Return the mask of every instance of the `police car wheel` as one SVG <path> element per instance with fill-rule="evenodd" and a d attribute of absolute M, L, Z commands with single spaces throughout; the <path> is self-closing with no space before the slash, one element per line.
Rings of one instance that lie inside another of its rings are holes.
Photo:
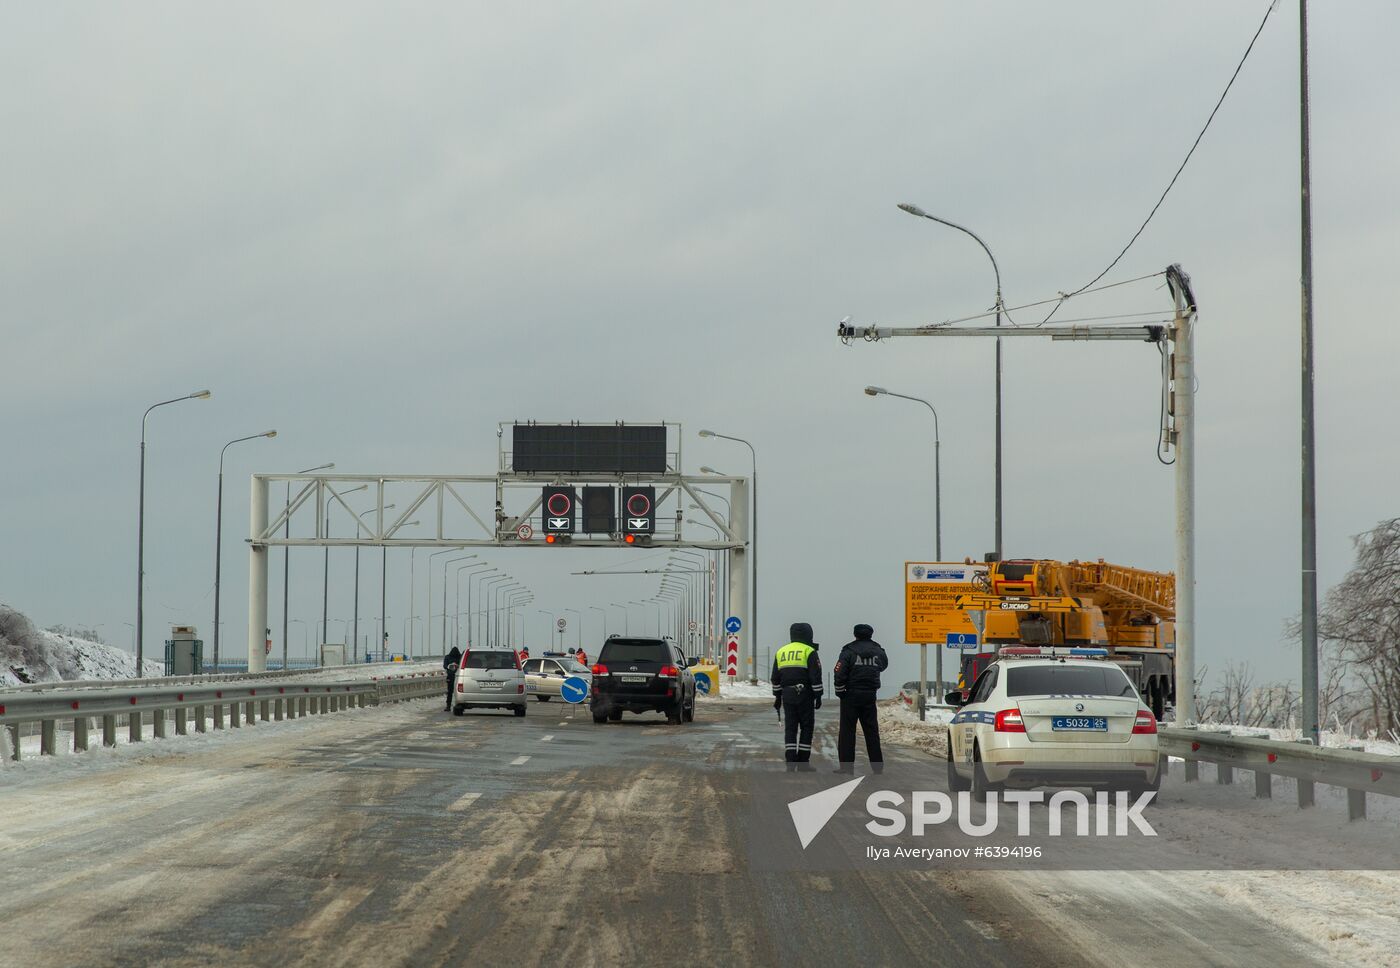
<path fill-rule="evenodd" d="M 607 713 L 595 711 L 592 715 L 593 721 L 596 724 L 602 724 L 606 722 L 608 718 Z"/>
<path fill-rule="evenodd" d="M 948 748 L 947 765 L 947 773 L 948 785 L 951 792 L 964 792 L 970 789 L 970 781 L 964 778 L 956 772 L 950 744 Z"/>
<path fill-rule="evenodd" d="M 538 701 L 542 702 L 546 702 L 550 701 L 551 697 L 547 695 L 537 695 Z"/>
<path fill-rule="evenodd" d="M 619 709 L 615 709 L 608 712 L 607 717 L 608 721 L 613 722 L 620 722 L 622 718 L 623 710 Z"/>
<path fill-rule="evenodd" d="M 970 784 L 973 799 L 979 802 L 985 802 L 988 793 L 1000 791 L 1000 785 L 991 783 L 988 779 L 983 766 L 979 748 L 974 746 L 973 776 Z"/>

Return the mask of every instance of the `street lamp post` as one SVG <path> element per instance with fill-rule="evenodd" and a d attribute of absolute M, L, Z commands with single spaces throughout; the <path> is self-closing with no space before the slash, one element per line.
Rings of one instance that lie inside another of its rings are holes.
<path fill-rule="evenodd" d="M 289 596 L 289 556 L 290 546 L 284 546 L 284 567 L 283 632 L 282 638 L 283 646 L 283 671 L 287 669 L 288 655 L 288 638 L 289 618 L 288 614 Z M 286 484 L 286 495 L 284 507 L 285 520 L 284 525 L 284 537 L 290 538 L 290 480 Z M 333 469 L 336 464 L 332 462 L 297 472 L 300 474 L 307 474 L 319 471 Z"/>
<path fill-rule="evenodd" d="M 941 477 L 939 421 L 937 411 L 931 403 L 924 399 L 890 391 L 882 387 L 866 386 L 863 393 L 872 397 L 885 395 L 924 404 L 933 413 L 935 432 L 935 560 L 943 561 L 941 549 Z M 927 643 L 920 643 L 920 689 L 921 699 L 919 709 L 920 720 L 926 720 L 925 704 L 927 699 Z M 935 643 L 935 678 L 941 692 L 943 681 L 943 643 Z"/>
<path fill-rule="evenodd" d="M 140 446 L 138 522 L 138 581 L 135 625 L 133 631 L 136 663 L 134 678 L 143 677 L 143 659 L 144 625 L 143 608 L 144 586 L 144 491 L 147 418 L 153 409 L 171 404 L 193 399 L 208 399 L 213 395 L 206 389 L 177 398 L 153 404 L 143 413 Z"/>
<path fill-rule="evenodd" d="M 630 618 L 628 606 L 621 603 L 610 603 L 609 607 L 617 607 L 623 610 L 624 614 L 624 635 L 630 636 Z"/>
<path fill-rule="evenodd" d="M 472 603 L 474 584 L 478 578 L 482 579 L 482 592 L 476 594 L 485 596 L 486 580 L 492 576 L 501 574 L 494 568 L 489 568 L 485 571 L 471 575 L 468 581 L 468 607 L 466 613 L 467 622 L 466 629 L 469 647 L 473 642 L 485 639 L 484 628 L 484 623 L 475 623 L 475 616 L 479 610 L 473 608 Z M 475 635 L 477 631 L 481 632 L 480 636 Z M 475 627 L 480 624 L 480 628 Z"/>
<path fill-rule="evenodd" d="M 600 612 L 603 616 L 601 633 L 599 639 L 600 642 L 605 641 L 607 636 L 607 612 L 605 608 L 594 606 L 588 606 L 588 610 L 595 610 Z M 599 648 L 601 649 L 601 644 Z"/>
<path fill-rule="evenodd" d="M 219 662 L 220 628 L 220 604 L 222 509 L 222 495 L 224 456 L 228 448 L 237 443 L 262 438 L 274 438 L 277 434 L 276 429 L 239 438 L 227 442 L 221 450 L 218 477 L 218 488 L 216 504 L 216 561 L 214 587 L 214 630 L 213 657 L 215 670 L 217 673 Z"/>
<path fill-rule="evenodd" d="M 479 562 L 475 564 L 458 566 L 454 573 L 455 594 L 454 607 L 454 634 L 460 638 L 461 610 L 461 578 L 464 573 L 470 576 L 478 569 L 491 567 L 485 562 Z M 471 580 L 469 577 L 468 586 L 467 613 L 468 618 L 467 639 L 467 648 L 471 647 L 472 641 L 470 624 L 471 604 Z"/>
<path fill-rule="evenodd" d="M 1002 526 L 1003 521 L 1002 480 L 1002 340 L 999 336 L 995 340 L 995 431 L 994 435 L 995 499 L 994 549 L 998 561 L 1003 553 Z M 930 214 L 915 205 L 902 203 L 897 206 L 909 214 L 939 223 L 962 232 L 975 240 L 983 250 L 991 262 L 994 272 L 996 287 L 995 300 L 995 327 L 1001 327 L 1004 306 L 998 265 L 990 249 L 980 237 L 965 227 Z"/>
<path fill-rule="evenodd" d="M 447 607 L 448 567 L 459 561 L 468 561 L 479 557 L 473 553 L 459 557 L 447 559 L 443 564 L 442 583 L 442 645 L 445 655 L 448 649 L 447 618 L 448 614 Z M 457 646 L 460 637 L 458 633 L 457 624 L 460 614 L 460 593 L 458 592 L 455 602 L 454 617 L 454 624 L 451 639 L 453 646 Z"/>
<path fill-rule="evenodd" d="M 435 552 L 427 556 L 428 564 L 428 573 L 425 583 L 426 587 L 425 604 L 425 639 L 428 652 L 431 652 L 431 575 L 433 564 L 432 559 L 444 554 L 451 554 L 463 549 L 459 547 Z M 445 594 L 444 589 L 444 602 L 442 616 L 442 641 L 443 655 L 447 653 Z M 445 565 L 444 563 L 444 585 L 445 583 Z"/>
<path fill-rule="evenodd" d="M 743 443 L 751 452 L 751 523 L 752 537 L 750 554 L 751 582 L 751 597 L 750 610 L 753 628 L 750 637 L 750 684 L 757 684 L 757 643 L 759 638 L 758 603 L 757 528 L 757 511 L 756 452 L 751 443 L 741 438 L 721 434 L 707 430 L 701 430 L 698 434 L 702 437 L 713 437 Z"/>
<path fill-rule="evenodd" d="M 358 636 L 358 606 L 360 588 L 359 581 L 360 544 L 356 543 L 355 550 L 354 597 L 353 624 L 353 637 L 355 641 L 354 647 L 357 655 L 360 647 Z M 377 517 L 382 517 L 382 512 L 392 509 L 397 505 L 391 503 L 378 509 Z M 357 516 L 356 523 L 356 539 L 358 540 L 363 529 L 362 523 Z M 380 500 L 382 500 L 382 488 Z"/>
<path fill-rule="evenodd" d="M 579 623 L 576 629 L 576 644 L 577 648 L 581 648 L 581 634 L 582 616 L 580 611 L 569 608 L 562 610 L 567 613 L 572 613 L 578 616 Z M 563 645 L 563 636 L 561 633 L 561 648 Z"/>
<path fill-rule="evenodd" d="M 499 583 L 512 581 L 508 575 L 498 575 L 483 582 L 482 591 L 482 616 L 481 629 L 482 637 L 490 648 L 494 644 L 491 623 L 491 606 L 496 588 Z M 471 616 L 469 616 L 469 626 Z"/>
<path fill-rule="evenodd" d="M 324 548 L 323 582 L 323 616 L 321 626 L 322 638 L 328 638 L 328 610 L 329 544 Z M 323 533 L 325 538 L 330 538 L 330 517 L 331 505 L 327 503 Z M 368 485 L 364 484 L 340 493 L 341 498 L 350 493 L 367 489 Z M 317 665 L 320 666 L 320 657 L 318 648 Z M 343 630 L 342 639 L 346 638 Z M 353 655 L 353 651 L 346 654 Z"/>

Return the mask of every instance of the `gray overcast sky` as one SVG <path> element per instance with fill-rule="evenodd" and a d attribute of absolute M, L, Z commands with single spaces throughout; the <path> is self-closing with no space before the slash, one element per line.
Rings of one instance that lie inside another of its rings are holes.
<path fill-rule="evenodd" d="M 865 619 L 900 657 L 895 679 L 916 668 L 901 642 L 901 562 L 932 556 L 930 421 L 921 407 L 860 394 L 867 382 L 934 400 L 943 421 L 945 556 L 980 555 L 991 547 L 991 345 L 927 340 L 841 348 L 834 322 L 930 323 L 990 305 L 991 269 L 969 238 L 895 210 L 904 199 L 974 228 L 996 251 L 1010 305 L 1082 286 L 1121 248 L 1176 168 L 1264 13 L 1265 2 L 1075 3 L 758 4 L 282 4 L 4 5 L 0 33 L 0 299 L 5 364 L 0 399 L 5 458 L 0 598 L 42 623 L 99 624 L 108 640 L 129 645 L 134 611 L 137 456 L 141 412 L 152 402 L 208 385 L 216 398 L 157 411 L 150 430 L 147 648 L 156 655 L 172 621 L 211 626 L 216 461 L 223 441 L 276 426 L 281 436 L 229 450 L 223 606 L 232 654 L 245 642 L 247 475 L 336 461 L 344 472 L 490 472 L 500 419 L 683 421 L 685 467 L 745 468 L 744 448 L 693 436 L 703 426 L 752 439 L 761 465 L 763 647 L 806 618 L 830 648 Z M 1298 400 L 1297 1 L 1283 0 L 1200 150 L 1151 226 L 1110 279 L 1128 279 L 1181 262 L 1199 295 L 1200 663 L 1250 659 L 1267 678 L 1295 675 L 1297 648 L 1281 642 L 1283 622 L 1298 609 Z M 1395 513 L 1395 328 L 1387 323 L 1397 246 L 1396 3 L 1355 0 L 1312 7 L 1321 580 L 1327 588 L 1350 564 L 1350 536 Z M 1156 463 L 1157 355 L 1150 346 L 1016 343 L 1006 347 L 1006 545 L 1008 556 L 1104 558 L 1163 570 L 1173 567 L 1172 472 Z M 651 579 L 568 579 L 570 569 L 619 563 L 619 554 L 518 552 L 500 557 L 552 610 L 651 595 Z M 1156 279 L 1070 304 L 1066 317 L 1169 309 Z M 293 618 L 319 618 L 319 553 L 293 554 Z M 391 565 L 390 632 L 399 637 L 408 580 L 402 552 Z M 350 616 L 349 553 L 334 558 L 331 616 Z M 364 612 L 377 610 L 377 568 L 366 566 Z"/>

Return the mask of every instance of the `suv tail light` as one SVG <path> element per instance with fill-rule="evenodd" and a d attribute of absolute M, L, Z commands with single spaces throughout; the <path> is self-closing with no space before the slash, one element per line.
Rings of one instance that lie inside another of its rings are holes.
<path fill-rule="evenodd" d="M 1132 730 L 1132 734 L 1157 734 L 1157 725 L 1153 714 L 1147 710 L 1143 709 L 1138 711 Z"/>
<path fill-rule="evenodd" d="M 663 665 L 658 672 L 658 676 L 665 678 L 677 678 L 679 675 L 678 667 L 673 665 Z"/>
<path fill-rule="evenodd" d="M 1019 709 L 1007 709 L 996 712 L 994 722 L 994 732 L 1026 732 Z"/>
<path fill-rule="evenodd" d="M 604 676 L 608 674 L 608 670 L 607 666 L 600 663 L 601 664 L 596 664 L 591 667 L 591 673 L 595 676 Z"/>

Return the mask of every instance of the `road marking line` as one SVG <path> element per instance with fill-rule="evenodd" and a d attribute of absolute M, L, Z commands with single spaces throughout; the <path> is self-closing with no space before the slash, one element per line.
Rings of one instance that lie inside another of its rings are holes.
<path fill-rule="evenodd" d="M 478 792 L 471 792 L 463 795 L 447 807 L 448 811 L 455 812 L 463 810 L 477 800 L 482 795 Z"/>
<path fill-rule="evenodd" d="M 568 721 L 561 721 L 558 725 L 560 726 L 564 726 L 568 725 Z"/>
<path fill-rule="evenodd" d="M 550 741 L 554 738 L 554 734 L 547 734 L 542 737 L 540 741 Z"/>
<path fill-rule="evenodd" d="M 532 758 L 528 755 L 522 755 L 511 761 L 510 765 L 515 766 L 522 765 Z"/>

